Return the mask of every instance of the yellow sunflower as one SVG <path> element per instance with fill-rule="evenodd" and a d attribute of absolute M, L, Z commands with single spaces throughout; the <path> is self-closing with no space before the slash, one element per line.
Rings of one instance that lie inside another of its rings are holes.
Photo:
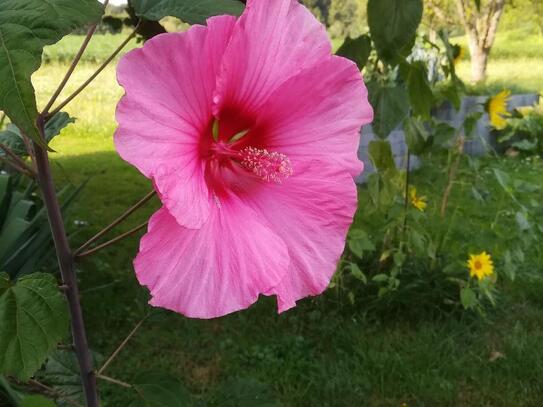
<path fill-rule="evenodd" d="M 482 253 L 478 254 L 471 254 L 469 259 L 467 263 L 470 273 L 470 277 L 477 278 L 478 280 L 482 280 L 486 277 L 494 274 L 494 266 L 490 255 L 483 251 Z"/>
<path fill-rule="evenodd" d="M 510 114 L 507 110 L 507 103 L 509 99 L 511 92 L 508 90 L 504 90 L 489 98 L 488 103 L 487 101 L 486 109 L 489 115 L 491 125 L 496 129 L 500 130 L 505 128 L 507 124 L 506 117 L 510 116 Z"/>
<path fill-rule="evenodd" d="M 417 195 L 417 191 L 415 187 L 410 188 L 410 200 L 412 205 L 416 208 L 421 211 L 425 210 L 427 206 L 427 198 L 424 196 L 419 196 Z"/>

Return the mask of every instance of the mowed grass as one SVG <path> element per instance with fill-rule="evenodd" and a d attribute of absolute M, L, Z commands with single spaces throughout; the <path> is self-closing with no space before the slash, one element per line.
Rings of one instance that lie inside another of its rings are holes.
<path fill-rule="evenodd" d="M 543 36 L 519 30 L 498 34 L 491 54 L 486 83 L 474 86 L 470 85 L 471 75 L 470 70 L 469 53 L 458 67 L 458 74 L 468 85 L 469 92 L 475 94 L 488 94 L 495 93 L 503 89 L 509 89 L 515 93 L 538 93 L 543 92 Z M 123 40 L 128 33 L 120 35 L 95 35 L 82 59 L 83 63 L 91 64 L 103 62 Z M 83 40 L 83 36 L 77 35 L 69 35 L 53 46 L 45 47 L 44 60 L 47 64 L 55 65 L 69 63 Z M 141 45 L 133 39 L 119 55 Z M 458 43 L 466 46 L 466 38 L 460 37 L 450 40 L 454 43 Z M 335 51 L 342 43 L 342 39 L 334 39 L 331 43 Z"/>
<path fill-rule="evenodd" d="M 470 85 L 471 78 L 470 63 L 466 61 L 461 62 L 458 67 L 458 73 L 468 86 L 468 91 L 473 94 L 494 94 L 505 89 L 509 89 L 513 94 L 532 93 L 543 93 L 543 58 L 521 59 L 497 59 L 495 60 L 491 58 L 487 72 L 487 79 L 485 83 L 476 85 Z"/>
<path fill-rule="evenodd" d="M 543 35 L 526 29 L 520 29 L 514 31 L 498 32 L 490 55 L 486 83 L 473 86 L 469 86 L 469 92 L 476 94 L 484 94 L 493 93 L 509 88 L 513 93 L 543 93 Z M 467 50 L 465 59 L 459 64 L 458 69 L 459 76 L 467 83 L 471 82 L 470 59 L 466 37 L 451 38 L 452 43 L 461 44 Z"/>
<path fill-rule="evenodd" d="M 91 63 L 100 63 L 110 56 L 113 52 L 129 34 L 128 29 L 122 34 L 115 35 L 109 34 L 94 35 L 81 60 L 82 62 Z M 85 36 L 81 35 L 67 35 L 57 43 L 53 45 L 44 47 L 43 59 L 45 63 L 70 63 L 75 53 L 79 48 Z M 129 50 L 138 46 L 137 39 L 132 39 L 126 46 L 121 54 Z"/>
<path fill-rule="evenodd" d="M 142 370 L 167 371 L 179 377 L 194 394 L 208 394 L 221 383 L 235 377 L 255 378 L 269 387 L 284 406 L 400 406 L 403 402 L 410 406 L 543 406 L 543 294 L 543 286 L 536 280 L 519 278 L 514 284 L 503 285 L 498 305 L 485 319 L 470 314 L 433 316 L 422 313 L 416 317 L 400 315 L 367 315 L 362 308 L 344 306 L 333 291 L 320 298 L 301 301 L 299 308 L 277 316 L 273 298 L 263 298 L 252 309 L 213 321 L 190 320 L 172 313 L 161 313 L 146 322 L 105 374 L 129 382 Z M 79 120 L 64 130 L 53 142 L 53 159 L 57 184 L 88 182 L 71 212 L 69 226 L 75 220 L 84 220 L 89 224 L 72 238 L 74 246 L 82 243 L 150 190 L 150 183 L 115 154 L 112 140 L 115 105 L 124 91 L 116 84 L 114 68 L 109 68 L 66 109 Z M 132 237 L 79 264 L 84 311 L 92 348 L 104 356 L 109 355 L 138 321 L 150 311 L 147 291 L 136 282 L 131 263 L 137 251 L 138 237 Z M 44 104 L 67 67 L 49 63 L 34 76 L 40 106 Z M 541 164 L 504 159 L 500 164 L 504 170 L 535 183 L 540 182 L 543 171 Z M 135 396 L 128 390 L 101 381 L 101 393 L 105 406 L 125 406 Z M 476 208 L 468 195 L 459 203 L 473 209 L 482 228 L 494 216 L 493 207 Z M 116 231 L 123 231 L 146 220 L 159 203 L 155 201 L 132 217 Z M 96 68 L 85 63 L 77 71 L 63 95 L 67 95 Z M 541 273 L 541 258 L 528 254 L 525 267 L 536 273 Z M 444 188 L 438 181 L 427 185 L 426 196 Z M 422 184 L 435 169 L 429 168 L 416 174 Z M 473 230 L 465 230 L 463 236 L 473 236 Z"/>

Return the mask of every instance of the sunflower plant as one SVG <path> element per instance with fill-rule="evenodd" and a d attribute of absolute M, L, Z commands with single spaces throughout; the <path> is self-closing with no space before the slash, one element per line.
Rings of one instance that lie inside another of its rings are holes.
<path fill-rule="evenodd" d="M 499 151 L 503 153 L 507 153 L 511 155 L 532 156 L 538 156 L 543 157 L 543 110 L 537 106 L 531 106 L 523 108 L 515 109 L 507 120 L 505 127 L 495 132 L 498 144 Z"/>

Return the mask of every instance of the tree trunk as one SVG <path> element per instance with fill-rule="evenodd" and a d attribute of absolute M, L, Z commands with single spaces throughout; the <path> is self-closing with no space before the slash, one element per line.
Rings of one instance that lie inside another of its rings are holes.
<path fill-rule="evenodd" d="M 471 77 L 473 83 L 477 83 L 485 81 L 489 54 L 489 49 L 482 48 L 477 45 L 475 41 L 469 41 L 469 46 L 471 58 Z"/>
<path fill-rule="evenodd" d="M 486 72 L 489 54 L 494 42 L 500 18 L 503 12 L 506 0 L 489 0 L 485 6 L 481 5 L 478 11 L 468 0 L 456 0 L 457 10 L 468 37 L 471 60 L 472 81 L 475 83 L 486 80 Z"/>

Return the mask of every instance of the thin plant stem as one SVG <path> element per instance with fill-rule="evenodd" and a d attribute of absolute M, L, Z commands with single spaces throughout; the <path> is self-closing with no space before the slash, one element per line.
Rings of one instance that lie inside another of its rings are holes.
<path fill-rule="evenodd" d="M 137 33 L 139 22 L 136 28 L 132 32 L 119 46 L 81 86 L 77 89 L 66 99 L 57 106 L 52 112 L 47 115 L 47 118 L 53 117 L 57 113 L 59 112 L 88 86 L 107 66 L 117 55 L 130 41 Z"/>
<path fill-rule="evenodd" d="M 147 221 L 142 224 L 116 237 L 104 243 L 99 245 L 92 249 L 77 254 L 76 257 L 79 258 L 86 257 L 91 255 L 126 238 L 136 233 L 142 229 L 147 226 L 148 222 Z"/>
<path fill-rule="evenodd" d="M 20 167 L 15 163 L 12 161 L 7 159 L 7 158 L 0 156 L 0 162 L 4 162 L 7 165 L 11 167 L 16 171 L 25 175 L 32 177 L 32 174 L 27 172 L 25 168 Z"/>
<path fill-rule="evenodd" d="M 30 139 L 23 133 L 21 133 L 22 139 L 26 149 L 27 153 L 31 159 L 32 167 L 35 173 L 37 174 L 37 170 L 35 162 L 35 155 L 32 143 Z"/>
<path fill-rule="evenodd" d="M 116 384 L 123 387 L 128 388 L 133 388 L 133 385 L 123 381 L 112 378 L 108 376 L 97 374 L 96 378 L 101 379 L 107 381 L 111 383 Z"/>
<path fill-rule="evenodd" d="M 73 73 L 81 58 L 97 28 L 97 24 L 93 24 L 89 29 L 85 38 L 79 50 L 75 56 L 64 77 L 54 93 L 47 104 L 43 110 L 43 114 L 47 115 L 49 110 L 52 106 L 64 88 L 69 79 Z M 104 11 L 107 6 L 109 0 L 105 0 L 103 5 Z"/>
<path fill-rule="evenodd" d="M 0 149 L 8 156 L 12 159 L 16 166 L 20 168 L 25 174 L 35 179 L 37 175 L 34 169 L 26 164 L 23 159 L 22 159 L 9 148 L 9 147 L 2 143 L 0 143 Z M 10 162 L 7 159 L 6 162 Z M 14 166 L 15 168 L 15 165 L 11 165 Z"/>
<path fill-rule="evenodd" d="M 135 334 L 147 318 L 148 317 L 144 317 L 144 318 L 140 320 L 127 336 L 115 350 L 97 372 L 97 375 L 100 376 L 114 360 L 126 345 L 129 341 Z"/>
<path fill-rule="evenodd" d="M 497 208 L 496 213 L 493 221 L 490 226 L 491 230 L 495 230 L 494 229 L 502 212 L 502 208 L 506 195 L 506 193 L 502 191 L 499 201 L 498 206 L 498 210 Z"/>
<path fill-rule="evenodd" d="M 121 223 L 127 218 L 134 212 L 141 207 L 146 203 L 157 193 L 154 189 L 134 205 L 126 211 L 118 218 L 109 225 L 99 232 L 80 247 L 73 253 L 77 256 L 87 248 L 93 243 L 98 240 L 106 234 L 115 227 Z"/>
<path fill-rule="evenodd" d="M 30 379 L 28 383 L 40 388 L 45 391 L 50 395 L 56 398 L 61 399 L 67 403 L 75 407 L 83 407 L 81 404 L 76 401 L 65 395 L 61 392 L 36 380 L 34 379 Z"/>
<path fill-rule="evenodd" d="M 407 150 L 406 169 L 405 182 L 405 186 L 404 209 L 404 214 L 402 234 L 405 238 L 405 234 L 407 226 L 407 216 L 409 204 L 409 197 L 410 177 L 410 173 L 411 155 L 408 147 Z"/>
<path fill-rule="evenodd" d="M 87 407 L 99 407 L 99 401 L 92 359 L 87 340 L 81 306 L 79 299 L 79 293 L 74 266 L 74 258 L 67 237 L 60 206 L 56 193 L 47 151 L 38 142 L 34 142 L 34 148 L 38 173 L 38 181 L 47 213 L 63 283 L 68 287 L 65 293 L 67 299 L 70 315 L 70 321 L 75 354 L 78 362 Z M 44 125 L 44 118 L 40 115 L 37 121 L 38 128 L 43 142 L 45 142 Z"/>
<path fill-rule="evenodd" d="M 6 117 L 5 111 L 4 113 L 3 111 L 0 115 L 0 130 L 1 130 L 4 124 Z"/>
<path fill-rule="evenodd" d="M 440 212 L 441 218 L 444 218 L 445 216 L 448 203 L 459 167 L 462 154 L 464 150 L 464 137 L 460 136 L 458 140 L 457 153 L 456 158 L 451 165 L 448 172 L 448 182 L 443 195 Z"/>

